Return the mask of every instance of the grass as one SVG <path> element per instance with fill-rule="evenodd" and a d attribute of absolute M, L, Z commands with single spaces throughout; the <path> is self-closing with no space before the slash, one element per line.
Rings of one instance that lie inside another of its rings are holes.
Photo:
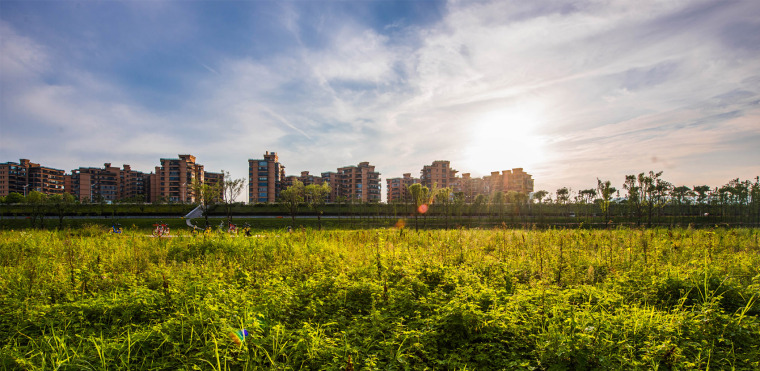
<path fill-rule="evenodd" d="M 261 237 L 233 237 L 222 234 L 192 237 L 186 230 L 173 229 L 174 238 L 151 238 L 149 228 L 127 227 L 123 235 L 107 235 L 102 227 L 90 226 L 70 231 L 0 231 L 0 369 L 53 369 L 212 369 L 216 370 L 263 369 L 379 369 L 756 369 L 760 368 L 760 248 L 757 229 L 548 230 L 474 230 L 400 231 L 395 229 L 256 231 Z M 234 333 L 243 328 L 249 333 L 240 341 Z"/>

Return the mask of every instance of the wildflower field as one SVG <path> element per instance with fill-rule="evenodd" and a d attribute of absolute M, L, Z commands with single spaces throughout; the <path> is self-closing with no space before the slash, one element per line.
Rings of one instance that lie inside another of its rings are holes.
<path fill-rule="evenodd" d="M 280 369 L 376 370 L 611 369 L 760 369 L 760 232 L 754 229 L 472 230 L 403 231 L 398 229 L 258 231 L 250 237 L 215 234 L 195 236 L 183 232 L 168 238 L 152 238 L 149 231 L 129 228 L 122 234 L 110 234 L 92 227 L 60 231 L 0 231 L 0 369 L 56 370 L 229 370 Z"/>

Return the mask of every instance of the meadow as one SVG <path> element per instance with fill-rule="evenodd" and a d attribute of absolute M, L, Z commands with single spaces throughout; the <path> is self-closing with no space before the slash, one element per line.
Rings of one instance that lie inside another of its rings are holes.
<path fill-rule="evenodd" d="M 34 370 L 271 370 L 466 370 L 519 369 L 548 370 L 579 369 L 760 369 L 760 232 L 756 229 L 569 229 L 527 230 L 502 228 L 421 231 L 392 229 L 320 230 L 307 228 L 255 231 L 248 237 L 216 233 L 194 236 L 178 229 L 171 238 L 150 238 L 150 230 L 127 227 L 123 234 L 107 234 L 104 227 L 88 226 L 62 231 L 0 231 L 0 368 Z"/>

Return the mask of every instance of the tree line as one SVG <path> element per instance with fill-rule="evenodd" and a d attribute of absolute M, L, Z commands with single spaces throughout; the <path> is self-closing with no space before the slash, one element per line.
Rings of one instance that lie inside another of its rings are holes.
<path fill-rule="evenodd" d="M 326 203 L 332 187 L 328 183 L 305 185 L 299 181 L 282 191 L 277 204 L 267 208 L 265 212 L 270 214 L 276 210 L 289 214 L 295 226 L 297 214 L 307 209 L 309 214 L 317 217 L 321 229 L 323 215 L 392 217 L 410 219 L 416 229 L 428 227 L 428 222 L 446 228 L 459 225 L 507 224 L 625 224 L 650 227 L 657 225 L 722 223 L 760 226 L 760 177 L 750 180 L 733 179 L 720 187 L 675 185 L 663 178 L 663 172 L 650 171 L 626 176 L 620 190 L 609 180 L 596 179 L 595 187 L 576 190 L 564 186 L 553 192 L 542 190 L 527 194 L 512 191 L 481 194 L 469 201 L 464 193 L 451 187 L 441 188 L 413 184 L 408 187 L 409 198 L 388 204 L 369 203 L 343 198 L 332 204 Z M 256 215 L 264 210 L 253 205 L 244 206 L 236 201 L 245 186 L 245 179 L 232 179 L 226 172 L 224 179 L 216 184 L 192 183 L 191 188 L 196 196 L 196 205 L 201 205 L 206 224 L 211 210 L 218 216 L 221 211 L 230 222 L 232 215 Z M 32 190 L 26 197 L 15 192 L 0 198 L 0 203 L 25 205 L 24 209 L 33 227 L 42 227 L 44 215 L 57 215 L 59 227 L 63 226 L 64 217 L 73 213 L 79 203 L 70 194 L 47 195 Z M 139 211 L 132 207 L 129 212 L 139 214 L 150 208 L 162 206 L 135 203 Z M 101 215 L 105 215 L 109 207 L 115 210 L 118 206 L 110 206 L 100 200 Z"/>

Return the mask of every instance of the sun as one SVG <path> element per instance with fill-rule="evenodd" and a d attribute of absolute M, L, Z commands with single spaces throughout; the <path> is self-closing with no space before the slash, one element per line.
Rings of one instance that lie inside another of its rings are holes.
<path fill-rule="evenodd" d="M 486 175 L 493 171 L 500 171 L 515 168 L 523 168 L 527 171 L 544 160 L 544 139 L 535 133 L 544 124 L 545 119 L 539 110 L 534 107 L 511 107 L 482 113 L 476 116 L 473 121 L 464 155 L 467 169 L 476 174 Z"/>

